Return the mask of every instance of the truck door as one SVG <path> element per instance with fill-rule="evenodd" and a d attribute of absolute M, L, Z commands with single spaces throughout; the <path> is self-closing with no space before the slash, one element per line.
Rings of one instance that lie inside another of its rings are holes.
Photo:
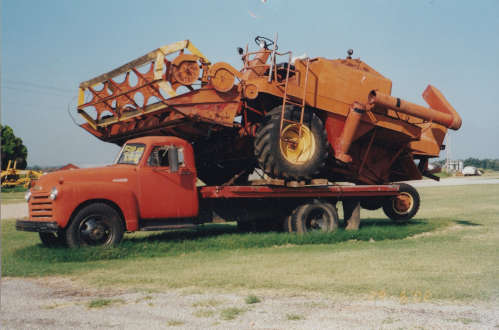
<path fill-rule="evenodd" d="M 196 184 L 195 164 L 186 164 L 183 156 L 185 151 L 180 147 L 175 148 L 171 145 L 157 145 L 152 147 L 151 151 L 148 156 L 146 164 L 141 168 L 139 176 L 139 200 L 140 218 L 147 219 L 184 218 L 197 216 L 198 210 L 198 198 Z M 178 152 L 178 170 L 175 172 L 171 170 L 168 154 L 171 152 Z"/>

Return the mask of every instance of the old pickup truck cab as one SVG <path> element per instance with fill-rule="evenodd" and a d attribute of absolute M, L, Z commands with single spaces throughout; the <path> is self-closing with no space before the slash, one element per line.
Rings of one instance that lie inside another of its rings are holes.
<path fill-rule="evenodd" d="M 104 167 L 59 171 L 44 175 L 31 188 L 26 197 L 29 203 L 30 220 L 18 220 L 16 224 L 18 230 L 39 231 L 42 242 L 51 244 L 57 240 L 65 240 L 69 246 L 111 244 L 121 241 L 124 231 L 134 231 L 140 229 L 139 219 L 188 219 L 198 215 L 198 193 L 196 187 L 196 171 L 191 145 L 185 141 L 174 137 L 144 137 L 128 141 L 121 150 L 113 165 Z M 143 222 L 141 227 L 147 227 L 147 222 Z"/>
<path fill-rule="evenodd" d="M 266 223 L 271 227 L 302 233 L 313 230 L 332 231 L 338 227 L 336 202 L 341 200 L 351 216 L 355 207 L 359 208 L 360 201 L 369 202 L 384 201 L 392 211 L 392 218 L 396 220 L 408 220 L 416 213 L 419 206 L 419 197 L 401 186 L 393 185 L 346 186 L 325 184 L 313 186 L 292 187 L 265 184 L 255 185 L 198 186 L 193 149 L 189 142 L 176 137 L 164 136 L 150 136 L 130 140 L 124 144 L 114 163 L 105 167 L 56 171 L 43 176 L 34 183 L 26 195 L 29 206 L 29 218 L 16 220 L 16 230 L 38 232 L 42 243 L 48 246 L 63 244 L 72 247 L 99 245 L 112 245 L 120 242 L 125 232 L 141 230 L 159 230 L 195 227 L 200 224 L 221 220 L 236 221 L 242 227 L 251 223 Z"/>

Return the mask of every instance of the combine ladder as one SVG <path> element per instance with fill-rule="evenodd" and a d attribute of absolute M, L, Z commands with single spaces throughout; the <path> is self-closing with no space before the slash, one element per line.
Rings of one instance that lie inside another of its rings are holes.
<path fill-rule="evenodd" d="M 300 102 L 295 101 L 295 100 L 288 96 L 288 88 L 289 76 L 291 64 L 291 52 L 290 54 L 286 74 L 286 78 L 284 82 L 282 82 L 277 86 L 284 86 L 284 91 L 280 122 L 280 138 L 283 139 L 282 132 L 283 134 L 284 122 L 288 123 L 297 124 L 299 129 L 299 138 L 301 138 L 303 121 L 306 101 L 306 95 L 308 79 L 309 67 L 310 60 L 308 57 L 306 60 L 306 66 L 305 77 L 303 85 L 303 94 Z M 287 104 L 299 106 L 301 110 L 300 115 L 299 121 L 297 121 L 285 118 L 286 106 Z M 292 70 L 296 75 L 297 71 L 296 70 Z M 292 141 L 284 141 L 287 142 L 294 142 Z"/>

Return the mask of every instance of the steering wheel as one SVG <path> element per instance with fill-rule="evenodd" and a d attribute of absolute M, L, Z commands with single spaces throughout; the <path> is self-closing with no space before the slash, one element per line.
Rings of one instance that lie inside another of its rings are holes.
<path fill-rule="evenodd" d="M 255 43 L 259 46 L 261 47 L 263 43 L 263 48 L 266 49 L 268 49 L 268 47 L 274 45 L 274 50 L 277 50 L 279 46 L 275 45 L 274 41 L 268 38 L 261 36 L 257 36 L 255 39 Z"/>

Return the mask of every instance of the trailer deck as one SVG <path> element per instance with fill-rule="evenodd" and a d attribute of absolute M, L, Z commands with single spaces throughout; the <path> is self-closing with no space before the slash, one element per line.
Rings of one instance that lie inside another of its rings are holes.
<path fill-rule="evenodd" d="M 264 185 L 266 186 L 206 186 L 198 188 L 202 198 L 294 198 L 298 197 L 303 198 L 309 197 L 312 198 L 316 197 L 329 198 L 364 197 L 387 196 L 396 196 L 400 188 L 396 185 L 338 185 L 316 186 L 308 186 L 295 188 L 287 187 Z"/>

